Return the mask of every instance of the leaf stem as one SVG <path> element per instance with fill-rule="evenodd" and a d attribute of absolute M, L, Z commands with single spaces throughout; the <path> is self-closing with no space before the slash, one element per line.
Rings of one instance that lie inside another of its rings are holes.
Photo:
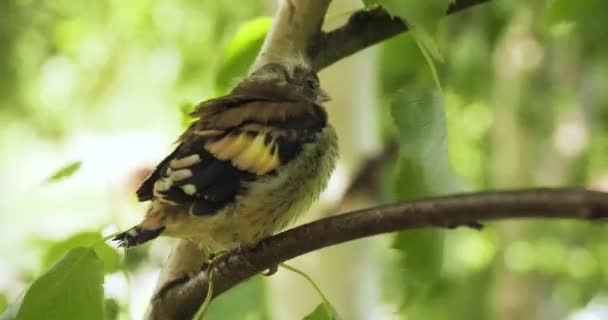
<path fill-rule="evenodd" d="M 434 82 L 443 97 L 443 90 L 439 78 L 436 68 L 435 64 L 432 57 L 422 43 L 417 32 L 416 32 L 414 28 L 411 28 L 414 39 L 417 46 L 421 52 L 429 67 L 431 71 Z"/>
<path fill-rule="evenodd" d="M 294 267 L 288 265 L 284 263 L 281 263 L 280 266 L 303 277 L 303 278 L 307 280 L 315 290 L 321 298 L 326 305 L 332 305 L 323 293 L 320 288 L 315 282 L 312 278 L 302 271 Z"/>
<path fill-rule="evenodd" d="M 209 272 L 209 276 L 207 292 L 205 299 L 200 307 L 197 311 L 193 318 L 193 320 L 203 320 L 205 312 L 208 308 L 211 301 L 211 299 L 213 295 L 213 268 L 210 268 Z"/>

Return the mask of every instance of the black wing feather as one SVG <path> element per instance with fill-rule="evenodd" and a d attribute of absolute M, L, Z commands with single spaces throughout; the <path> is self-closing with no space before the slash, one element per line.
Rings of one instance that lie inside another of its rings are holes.
<path fill-rule="evenodd" d="M 253 179 L 254 175 L 234 167 L 229 161 L 223 161 L 216 158 L 207 151 L 201 147 L 195 149 L 189 145 L 181 144 L 171 155 L 164 159 L 151 175 L 144 182 L 137 192 L 140 201 L 146 201 L 154 198 L 154 184 L 160 179 L 168 179 L 167 170 L 171 160 L 184 158 L 196 154 L 200 157 L 201 161 L 187 168 L 192 171 L 192 177 L 173 182 L 168 190 L 156 192 L 162 199 L 175 204 L 194 204 L 192 213 L 198 215 L 211 214 L 233 201 L 235 197 L 240 191 L 241 182 Z M 196 188 L 196 193 L 192 195 L 186 194 L 181 187 L 190 184 Z M 197 145 L 202 146 L 198 140 Z"/>
<path fill-rule="evenodd" d="M 157 165 L 152 173 L 147 177 L 139 188 L 136 192 L 137 197 L 139 202 L 142 202 L 152 200 L 154 196 L 154 184 L 160 177 L 161 168 L 166 168 L 166 165 L 173 159 L 175 155 L 178 151 L 177 147 L 171 154 L 164 159 Z"/>

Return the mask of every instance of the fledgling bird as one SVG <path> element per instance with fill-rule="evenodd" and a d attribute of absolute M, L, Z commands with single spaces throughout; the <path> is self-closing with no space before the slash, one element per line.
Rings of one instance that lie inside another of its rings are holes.
<path fill-rule="evenodd" d="M 329 123 L 322 103 L 329 99 L 320 87 L 317 75 L 306 64 L 272 63 L 263 66 L 238 83 L 228 95 L 200 103 L 191 115 L 196 119 L 180 137 L 176 149 L 158 165 L 137 191 L 138 201 L 152 201 L 142 222 L 114 238 L 120 246 L 131 247 L 163 235 L 191 240 L 216 252 L 254 246 L 262 239 L 284 228 L 301 213 L 306 210 L 324 188 L 334 167 L 338 152 L 336 133 Z"/>

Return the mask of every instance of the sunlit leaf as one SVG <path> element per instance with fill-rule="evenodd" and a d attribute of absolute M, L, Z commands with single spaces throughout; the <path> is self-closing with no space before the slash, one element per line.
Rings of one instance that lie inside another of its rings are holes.
<path fill-rule="evenodd" d="M 105 243 L 100 233 L 92 231 L 86 231 L 84 232 L 76 233 L 63 240 L 51 244 L 46 251 L 42 259 L 42 265 L 43 269 L 48 268 L 73 248 L 80 247 L 87 247 L 93 249 L 98 257 L 101 259 L 104 265 L 104 271 L 107 273 L 115 272 L 117 270 L 120 259 L 120 257 L 116 250 Z"/>
<path fill-rule="evenodd" d="M 2 315 L 0 319 L 37 320 L 41 319 L 50 320 L 104 320 L 103 289 L 103 264 L 92 249 L 84 248 L 76 248 L 71 250 L 47 272 L 35 280 L 23 296 Z"/>
<path fill-rule="evenodd" d="M 46 182 L 57 182 L 71 176 L 79 170 L 83 162 L 79 161 L 74 161 L 63 166 L 57 170 L 46 179 Z"/>
<path fill-rule="evenodd" d="M 340 318 L 334 308 L 330 305 L 325 303 L 320 303 L 313 311 L 313 312 L 303 318 L 305 320 L 339 320 Z"/>
<path fill-rule="evenodd" d="M 258 17 L 243 24 L 238 30 L 224 51 L 221 64 L 215 79 L 215 87 L 216 93 L 220 94 L 225 93 L 238 78 L 244 76 L 253 62 L 262 45 L 266 35 L 270 28 L 272 21 L 271 17 Z"/>

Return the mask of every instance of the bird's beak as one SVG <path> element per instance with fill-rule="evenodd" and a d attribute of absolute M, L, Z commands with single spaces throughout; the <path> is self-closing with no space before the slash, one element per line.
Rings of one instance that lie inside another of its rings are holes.
<path fill-rule="evenodd" d="M 321 103 L 330 101 L 331 99 L 328 93 L 322 89 L 319 89 L 319 98 L 318 98 Z"/>

